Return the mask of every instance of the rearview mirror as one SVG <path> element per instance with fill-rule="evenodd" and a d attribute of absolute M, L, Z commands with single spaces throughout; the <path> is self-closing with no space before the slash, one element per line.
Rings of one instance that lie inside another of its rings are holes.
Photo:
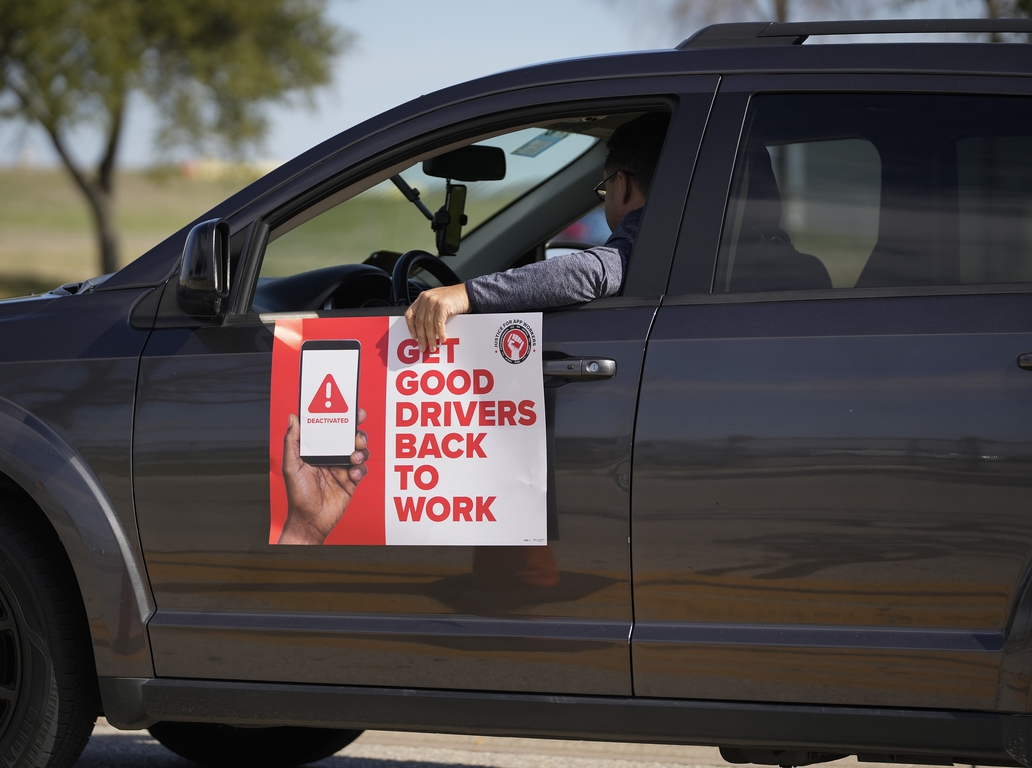
<path fill-rule="evenodd" d="M 471 182 L 504 179 L 506 171 L 506 160 L 504 150 L 498 147 L 471 145 L 454 150 L 425 161 L 422 167 L 425 174 L 432 177 Z"/>
<path fill-rule="evenodd" d="M 178 305 L 183 312 L 193 316 L 211 318 L 219 316 L 224 308 L 224 301 L 229 295 L 229 238 L 230 233 L 228 223 L 222 219 L 213 219 L 199 224 L 192 228 L 188 235 L 184 249 L 176 295 Z"/>

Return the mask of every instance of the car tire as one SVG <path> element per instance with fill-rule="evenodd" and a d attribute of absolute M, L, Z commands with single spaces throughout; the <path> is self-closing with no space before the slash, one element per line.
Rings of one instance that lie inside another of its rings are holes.
<path fill-rule="evenodd" d="M 73 570 L 53 528 L 37 511 L 24 504 L 0 499 L 0 765 L 21 768 L 66 768 L 76 761 L 89 738 L 101 707 L 87 620 Z"/>
<path fill-rule="evenodd" d="M 208 768 L 291 768 L 313 762 L 332 755 L 356 739 L 363 731 L 296 727 L 269 727 L 251 728 L 209 723 L 159 722 L 149 728 L 151 735 L 164 746 L 181 757 Z"/>

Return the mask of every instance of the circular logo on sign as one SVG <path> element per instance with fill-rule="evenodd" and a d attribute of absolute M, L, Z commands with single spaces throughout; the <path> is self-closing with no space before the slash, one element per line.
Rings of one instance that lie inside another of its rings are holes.
<path fill-rule="evenodd" d="M 496 334 L 495 341 L 497 349 L 505 361 L 512 364 L 522 363 L 529 356 L 536 341 L 532 330 L 525 322 L 518 320 L 512 320 L 505 323 Z"/>

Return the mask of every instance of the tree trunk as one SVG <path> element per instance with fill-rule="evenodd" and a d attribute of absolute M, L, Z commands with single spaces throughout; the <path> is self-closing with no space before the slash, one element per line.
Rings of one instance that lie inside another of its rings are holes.
<path fill-rule="evenodd" d="M 774 8 L 776 21 L 784 23 L 788 20 L 789 10 L 789 0 L 774 0 Z"/>
<path fill-rule="evenodd" d="M 55 145 L 70 174 L 85 197 L 93 218 L 100 274 L 107 274 L 115 271 L 119 268 L 118 247 L 118 239 L 113 210 L 113 196 L 110 185 L 105 189 L 99 181 L 89 180 L 74 163 L 61 144 L 55 140 Z"/>
<path fill-rule="evenodd" d="M 78 165 L 65 145 L 56 124 L 40 120 L 47 131 L 58 154 L 72 178 L 86 198 L 94 221 L 100 274 L 115 272 L 119 268 L 118 239 L 113 210 L 114 194 L 115 164 L 123 121 L 125 101 L 123 97 L 111 113 L 111 121 L 104 154 L 98 166 L 95 179 L 88 178 L 86 173 Z"/>
<path fill-rule="evenodd" d="M 119 270 L 118 247 L 118 237 L 114 219 L 113 204 L 113 196 L 98 185 L 90 183 L 84 190 L 88 200 L 94 221 L 100 273 L 105 275 Z"/>
<path fill-rule="evenodd" d="M 984 0 L 986 11 L 986 17 L 990 19 L 995 19 L 1001 16 L 1001 9 L 997 0 Z M 1001 36 L 998 33 L 994 32 L 989 36 L 990 41 L 995 43 L 1002 42 Z"/>
<path fill-rule="evenodd" d="M 91 200 L 94 212 L 102 274 L 113 272 L 119 268 L 118 249 L 118 241 L 113 212 L 115 185 L 115 164 L 123 122 L 125 106 L 124 99 L 120 99 L 111 111 L 111 121 L 104 154 L 98 166 L 97 174 L 95 202 Z"/>

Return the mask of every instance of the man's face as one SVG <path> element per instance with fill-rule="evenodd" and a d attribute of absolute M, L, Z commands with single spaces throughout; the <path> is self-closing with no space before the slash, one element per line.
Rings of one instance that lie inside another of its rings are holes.
<path fill-rule="evenodd" d="M 624 171 L 618 171 L 605 184 L 606 193 L 604 208 L 606 220 L 611 230 L 615 230 L 625 215 L 629 212 L 644 205 L 644 197 L 633 182 L 629 174 Z M 606 175 L 612 174 L 613 170 L 607 170 Z"/>

